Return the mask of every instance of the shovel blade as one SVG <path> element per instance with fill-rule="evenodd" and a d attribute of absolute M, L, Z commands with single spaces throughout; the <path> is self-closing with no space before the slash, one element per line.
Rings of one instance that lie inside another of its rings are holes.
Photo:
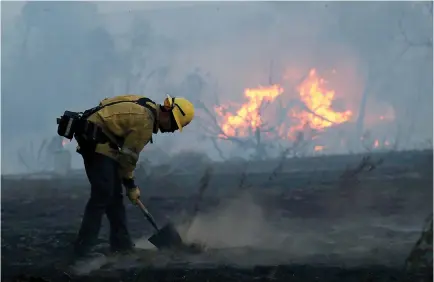
<path fill-rule="evenodd" d="M 148 239 L 149 242 L 159 249 L 171 249 L 182 248 L 184 244 L 183 243 L 182 239 L 178 232 L 175 228 L 171 223 L 169 223 L 162 228 Z"/>

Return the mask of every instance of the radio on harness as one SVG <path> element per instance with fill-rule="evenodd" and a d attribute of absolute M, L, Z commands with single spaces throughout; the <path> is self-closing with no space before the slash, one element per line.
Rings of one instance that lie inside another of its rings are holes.
<path fill-rule="evenodd" d="M 57 118 L 58 129 L 57 130 L 58 135 L 70 140 L 73 138 L 76 131 L 79 128 L 82 115 L 82 113 L 73 112 L 69 111 L 65 111 L 63 115 L 59 118 Z"/>
<path fill-rule="evenodd" d="M 156 110 L 147 104 L 149 102 L 155 104 L 151 99 L 143 97 L 135 101 L 118 101 L 95 107 L 90 109 L 83 112 L 77 112 L 65 111 L 63 115 L 59 118 L 57 118 L 58 129 L 57 130 L 58 135 L 71 140 L 75 134 L 83 135 L 84 134 L 86 138 L 92 139 L 93 141 L 97 141 L 102 138 L 106 142 L 106 136 L 102 132 L 100 127 L 92 123 L 87 121 L 88 117 L 105 107 L 120 103 L 128 102 L 137 104 L 147 108 L 156 116 Z"/>

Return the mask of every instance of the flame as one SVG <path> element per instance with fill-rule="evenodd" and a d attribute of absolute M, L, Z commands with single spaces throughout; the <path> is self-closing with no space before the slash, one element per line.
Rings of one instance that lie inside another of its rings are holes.
<path fill-rule="evenodd" d="M 239 108 L 235 114 L 230 113 L 227 106 L 219 106 L 215 107 L 215 110 L 219 116 L 223 117 L 224 121 L 221 125 L 221 128 L 225 136 L 247 136 L 251 129 L 259 128 L 263 123 L 261 112 L 264 102 L 273 102 L 284 90 L 278 85 L 273 85 L 268 87 L 264 87 L 245 89 L 244 96 L 249 100 Z"/>
<path fill-rule="evenodd" d="M 287 115 L 291 118 L 279 124 L 274 124 L 274 128 L 280 138 L 287 139 L 296 139 L 297 132 L 309 130 L 322 130 L 329 127 L 349 121 L 352 116 L 352 112 L 348 110 L 343 112 L 337 112 L 332 109 L 332 104 L 335 97 L 335 91 L 329 90 L 325 87 L 326 81 L 318 76 L 316 69 L 311 69 L 308 76 L 297 88 L 297 89 L 302 106 L 297 106 L 287 109 Z M 220 119 L 220 125 L 222 132 L 219 136 L 223 138 L 232 137 L 245 137 L 251 135 L 258 128 L 265 124 L 264 113 L 261 112 L 263 105 L 274 102 L 284 91 L 282 86 L 276 84 L 267 87 L 261 86 L 257 88 L 249 88 L 244 90 L 244 96 L 248 99 L 246 103 L 242 104 L 234 114 L 229 111 L 229 106 L 224 105 L 215 107 L 215 111 Z M 264 135 L 270 137 L 274 135 L 268 132 Z M 313 139 L 316 134 L 311 134 Z"/>
<path fill-rule="evenodd" d="M 301 100 L 309 110 L 294 114 L 303 122 L 309 124 L 311 128 L 319 130 L 349 121 L 352 115 L 352 112 L 348 110 L 343 112 L 336 112 L 331 108 L 335 95 L 335 91 L 325 89 L 326 80 L 318 77 L 315 69 L 312 69 L 309 73 L 309 75 L 301 84 L 298 88 Z"/>

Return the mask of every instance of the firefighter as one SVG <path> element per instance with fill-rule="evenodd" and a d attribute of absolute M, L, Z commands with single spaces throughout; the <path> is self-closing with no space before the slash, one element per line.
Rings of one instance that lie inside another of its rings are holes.
<path fill-rule="evenodd" d="M 134 247 L 128 231 L 125 208 L 123 202 L 123 185 L 130 201 L 135 204 L 140 195 L 140 189 L 135 183 L 133 173 L 140 154 L 145 145 L 152 141 L 152 135 L 159 131 L 163 133 L 180 131 L 191 122 L 194 116 L 194 105 L 185 98 L 167 96 L 162 105 L 158 104 L 146 97 L 134 95 L 125 95 L 105 99 L 96 107 L 84 112 L 82 127 L 74 136 L 78 143 L 77 152 L 82 155 L 87 176 L 91 186 L 91 196 L 87 203 L 78 236 L 74 246 L 76 256 L 82 256 L 88 254 L 91 248 L 96 242 L 99 232 L 103 215 L 106 214 L 110 224 L 110 244 L 112 252 L 125 252 L 132 251 Z"/>

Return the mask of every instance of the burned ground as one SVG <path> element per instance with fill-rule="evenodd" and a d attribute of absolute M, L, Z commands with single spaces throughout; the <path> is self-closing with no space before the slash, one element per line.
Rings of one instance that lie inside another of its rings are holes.
<path fill-rule="evenodd" d="M 22 274 L 54 281 L 265 281 L 432 281 L 432 269 L 410 272 L 406 271 L 405 262 L 419 237 L 426 218 L 432 211 L 432 151 L 379 154 L 370 157 L 356 156 L 329 157 L 301 160 L 286 164 L 277 173 L 272 167 L 279 167 L 279 163 L 258 163 L 246 165 L 216 164 L 209 182 L 200 184 L 202 173 L 159 175 L 157 169 L 151 178 L 141 180 L 143 200 L 159 222 L 163 223 L 169 219 L 175 223 L 186 240 L 201 243 L 207 247 L 203 254 L 172 254 L 155 251 L 145 239 L 152 234 L 152 229 L 136 208 L 128 204 L 129 225 L 140 251 L 132 257 L 112 258 L 103 257 L 81 263 L 73 274 L 67 266 L 67 258 L 71 243 L 75 236 L 88 195 L 88 185 L 83 177 L 45 180 L 14 179 L 2 178 L 2 281 L 10 281 Z M 105 222 L 100 235 L 101 241 L 96 250 L 103 251 L 107 248 L 107 223 Z M 206 187 L 196 216 L 192 216 L 200 185 Z"/>

